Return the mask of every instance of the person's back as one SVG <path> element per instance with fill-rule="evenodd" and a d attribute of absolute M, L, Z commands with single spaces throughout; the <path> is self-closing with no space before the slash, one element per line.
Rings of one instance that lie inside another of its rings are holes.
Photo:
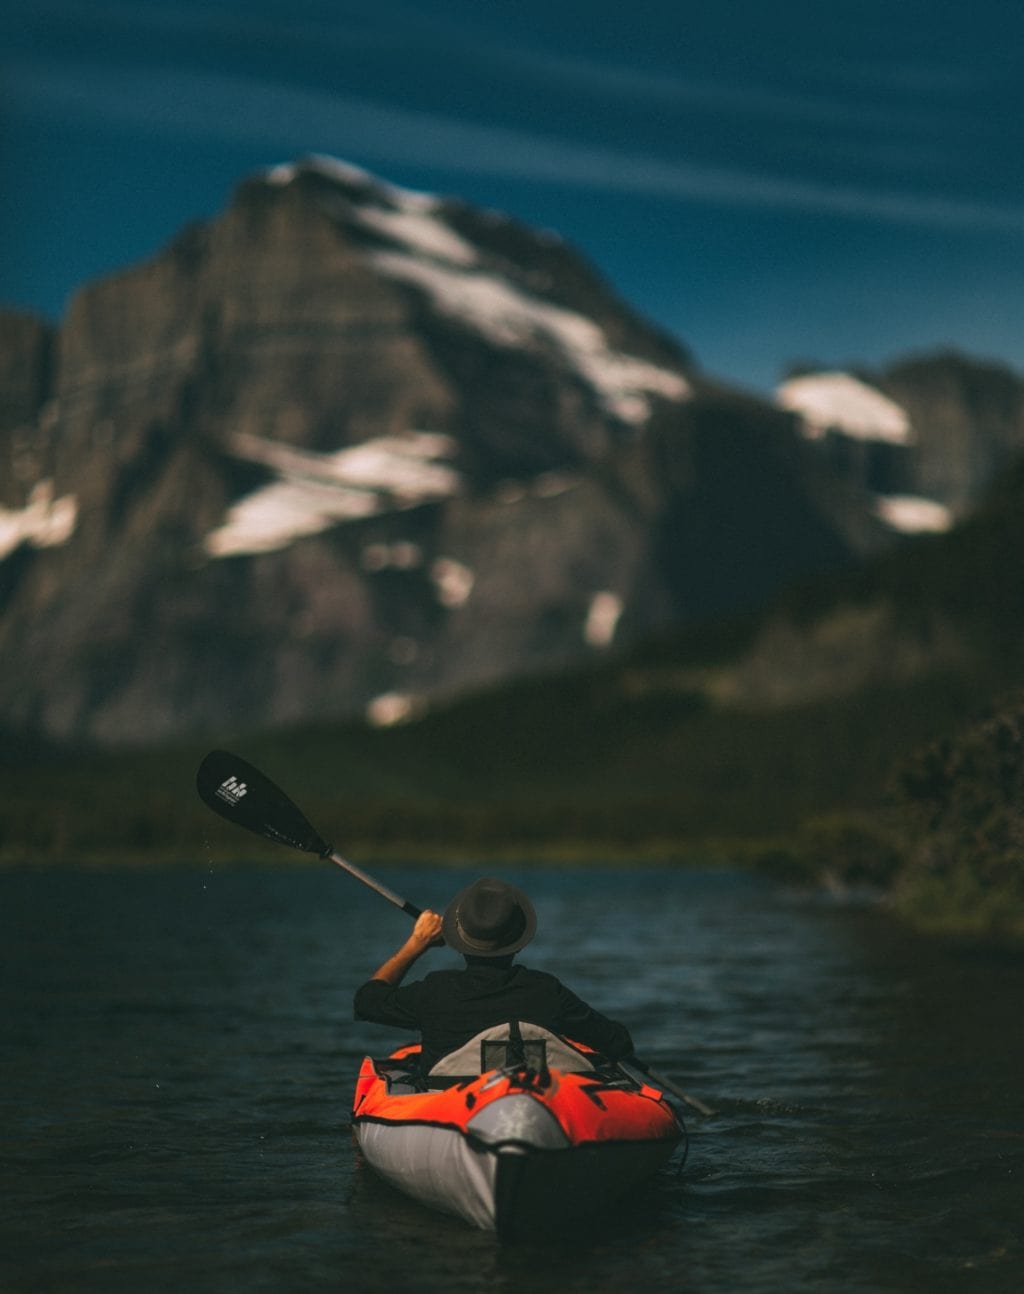
<path fill-rule="evenodd" d="M 531 940 L 536 928 L 536 914 L 528 897 L 515 887 L 489 877 L 475 882 L 452 900 L 442 918 L 432 911 L 421 914 L 407 943 L 357 990 L 354 1001 L 356 1017 L 421 1033 L 424 1071 L 484 1030 L 506 1023 L 527 1022 L 593 1048 L 612 1061 L 629 1055 L 634 1048 L 627 1029 L 591 1008 L 552 975 L 513 963 L 514 955 Z M 445 943 L 466 957 L 465 969 L 436 971 L 409 985 L 401 984 L 409 968 L 442 934 Z"/>

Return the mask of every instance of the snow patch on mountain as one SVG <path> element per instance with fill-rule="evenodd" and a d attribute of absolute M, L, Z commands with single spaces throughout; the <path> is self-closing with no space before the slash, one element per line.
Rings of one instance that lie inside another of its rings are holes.
<path fill-rule="evenodd" d="M 363 569 L 370 573 L 379 573 L 386 570 L 410 571 L 422 567 L 424 560 L 423 550 L 419 545 L 407 540 L 399 540 L 391 543 L 375 542 L 367 545 L 361 550 L 360 563 Z"/>
<path fill-rule="evenodd" d="M 209 556 L 226 557 L 277 551 L 298 539 L 322 532 L 338 524 L 453 496 L 461 489 L 461 476 L 445 459 L 456 453 L 452 438 L 438 433 L 412 432 L 373 439 L 331 454 L 320 454 L 249 435 L 237 435 L 231 445 L 238 458 L 263 465 L 277 473 L 279 478 L 233 504 L 223 524 L 206 537 L 204 547 Z"/>
<path fill-rule="evenodd" d="M 392 246 L 369 252 L 369 260 L 380 273 L 426 291 L 436 308 L 482 334 L 491 344 L 503 347 L 546 347 L 553 350 L 593 388 L 606 409 L 620 420 L 638 426 L 650 417 L 650 396 L 681 402 L 691 395 L 689 383 L 677 372 L 612 349 L 601 327 L 583 315 L 553 304 L 522 290 L 501 274 L 483 269 L 484 255 L 444 219 L 444 202 L 434 195 L 407 190 L 380 180 L 362 169 L 330 157 L 316 156 L 299 163 L 278 166 L 265 173 L 266 181 L 279 187 L 293 182 L 301 173 L 315 172 L 346 188 L 349 200 L 338 199 L 334 214 L 341 220 L 356 224 Z"/>
<path fill-rule="evenodd" d="M 272 167 L 264 172 L 264 178 L 271 184 L 282 187 L 291 183 L 303 172 L 315 172 L 348 186 L 368 187 L 378 182 L 371 173 L 355 165 L 327 155 L 315 154 L 300 161 L 280 164 Z"/>
<path fill-rule="evenodd" d="M 413 695 L 397 692 L 389 692 L 375 697 L 366 707 L 366 718 L 373 727 L 388 727 L 405 722 L 414 717 L 418 708 L 418 699 Z"/>
<path fill-rule="evenodd" d="M 76 527 L 78 512 L 77 500 L 74 494 L 55 499 L 53 482 L 47 479 L 39 482 L 34 486 L 25 507 L 19 510 L 10 510 L 0 507 L 0 560 L 4 559 L 24 543 L 39 548 L 61 546 L 70 539 Z"/>
<path fill-rule="evenodd" d="M 605 590 L 594 594 L 590 602 L 583 632 L 585 642 L 590 646 L 597 648 L 604 648 L 610 646 L 614 638 L 618 623 L 624 609 L 621 598 L 613 592 Z"/>
<path fill-rule="evenodd" d="M 611 349 L 602 328 L 585 316 L 532 296 L 497 275 L 424 260 L 403 252 L 372 252 L 370 259 L 380 272 L 426 291 L 438 309 L 481 333 L 491 344 L 505 348 L 551 346 L 593 388 L 608 411 L 629 424 L 641 424 L 650 416 L 650 394 L 674 401 L 686 400 L 691 393 L 689 383 L 679 373 Z"/>
<path fill-rule="evenodd" d="M 375 206 L 361 208 L 355 213 L 360 224 L 390 241 L 401 245 L 416 254 L 451 264 L 465 266 L 476 264 L 479 260 L 479 254 L 473 246 L 448 226 L 439 216 L 435 207 L 416 205 L 404 205 L 398 209 Z"/>
<path fill-rule="evenodd" d="M 346 188 L 357 190 L 361 194 L 399 206 L 411 208 L 418 205 L 427 209 L 438 204 L 439 199 L 433 194 L 403 188 L 383 179 L 356 165 L 326 154 L 314 154 L 298 161 L 276 165 L 263 172 L 263 179 L 277 187 L 283 187 L 293 182 L 302 174 L 317 174 Z"/>
<path fill-rule="evenodd" d="M 811 439 L 820 438 L 830 431 L 836 431 L 855 439 L 878 441 L 893 444 L 909 444 L 913 438 L 910 420 L 904 409 L 875 388 L 844 372 L 823 372 L 791 379 L 777 388 L 776 401 L 781 407 L 799 415 L 802 421 L 804 434 Z"/>
<path fill-rule="evenodd" d="M 875 497 L 874 510 L 877 516 L 893 529 L 905 534 L 942 533 L 952 528 L 954 518 L 951 509 L 936 501 L 916 496 L 889 495 Z"/>
<path fill-rule="evenodd" d="M 356 202 L 325 205 L 343 219 L 354 221 L 375 234 L 416 254 L 458 265 L 470 265 L 479 261 L 479 254 L 473 246 L 446 223 L 441 214 L 444 205 L 436 195 L 405 189 L 382 180 L 361 168 L 328 156 L 315 156 L 303 162 L 279 165 L 265 172 L 265 180 L 279 188 L 291 183 L 302 173 L 316 173 L 356 193 Z"/>
<path fill-rule="evenodd" d="M 470 568 L 454 559 L 442 556 L 433 561 L 430 572 L 439 602 L 448 609 L 455 609 L 462 606 L 468 601 L 475 582 L 475 574 Z"/>

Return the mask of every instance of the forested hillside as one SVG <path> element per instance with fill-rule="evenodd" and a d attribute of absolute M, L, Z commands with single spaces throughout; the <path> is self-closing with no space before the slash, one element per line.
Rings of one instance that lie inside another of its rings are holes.
<path fill-rule="evenodd" d="M 1024 843 L 1024 700 L 1024 571 L 1014 555 L 1024 550 L 1024 467 L 1002 479 L 987 507 L 951 534 L 916 541 L 845 578 L 797 587 L 764 613 L 693 627 L 587 669 L 550 674 L 478 693 L 392 728 L 328 724 L 271 732 L 208 733 L 207 738 L 131 755 L 6 746 L 0 809 L 0 850 L 6 860 L 171 858 L 199 862 L 221 857 L 286 856 L 213 820 L 193 794 L 194 769 L 209 746 L 228 744 L 264 769 L 293 795 L 324 834 L 359 858 L 585 858 L 742 859 L 786 877 L 886 889 L 897 909 L 928 925 L 1011 932 L 1022 927 Z"/>

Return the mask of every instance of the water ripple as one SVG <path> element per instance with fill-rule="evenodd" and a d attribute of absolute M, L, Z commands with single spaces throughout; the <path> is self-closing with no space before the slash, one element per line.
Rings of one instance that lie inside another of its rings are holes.
<path fill-rule="evenodd" d="M 976 958 L 904 937 L 869 911 L 817 903 L 726 871 L 512 869 L 507 874 L 532 892 L 542 920 L 528 962 L 552 970 L 610 1014 L 626 1020 L 649 1063 L 716 1107 L 711 1120 L 687 1113 L 692 1149 L 682 1174 L 665 1171 L 610 1214 L 553 1241 L 510 1249 L 407 1201 L 367 1172 L 350 1138 L 348 1115 L 355 1072 L 364 1050 L 381 1051 L 398 1036 L 351 1019 L 351 991 L 405 935 L 402 916 L 328 868 L 0 872 L 3 1058 L 6 1191 L 0 1250 L 5 1290 L 307 1290 L 566 1291 L 647 1288 L 707 1291 L 907 1291 L 1016 1290 L 1021 1267 L 1021 1184 L 1024 1162 L 1020 961 Z M 463 879 L 441 869 L 407 868 L 388 874 L 394 888 L 438 908 Z"/>

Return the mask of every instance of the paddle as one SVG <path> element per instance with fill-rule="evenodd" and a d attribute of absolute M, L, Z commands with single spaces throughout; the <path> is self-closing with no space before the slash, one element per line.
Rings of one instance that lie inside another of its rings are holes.
<path fill-rule="evenodd" d="M 330 860 L 414 919 L 421 915 L 421 910 L 341 856 L 317 832 L 290 798 L 264 774 L 240 757 L 221 750 L 214 750 L 204 758 L 197 772 L 196 783 L 199 796 L 218 815 L 269 840 Z M 634 1056 L 627 1063 L 706 1117 L 716 1113 L 710 1107 L 685 1092 L 671 1080 L 651 1070 Z"/>
<path fill-rule="evenodd" d="M 330 860 L 414 919 L 421 915 L 421 910 L 345 859 L 323 839 L 289 797 L 264 774 L 241 758 L 221 750 L 214 750 L 204 758 L 197 772 L 196 783 L 199 795 L 212 810 L 229 821 L 267 839 Z"/>
<path fill-rule="evenodd" d="M 628 1074 L 631 1069 L 637 1070 L 658 1086 L 669 1092 L 678 1099 L 696 1110 L 705 1117 L 713 1117 L 717 1112 L 699 1099 L 687 1093 L 672 1080 L 652 1070 L 642 1061 L 634 1055 L 627 1060 L 619 1062 L 619 1066 Z"/>

